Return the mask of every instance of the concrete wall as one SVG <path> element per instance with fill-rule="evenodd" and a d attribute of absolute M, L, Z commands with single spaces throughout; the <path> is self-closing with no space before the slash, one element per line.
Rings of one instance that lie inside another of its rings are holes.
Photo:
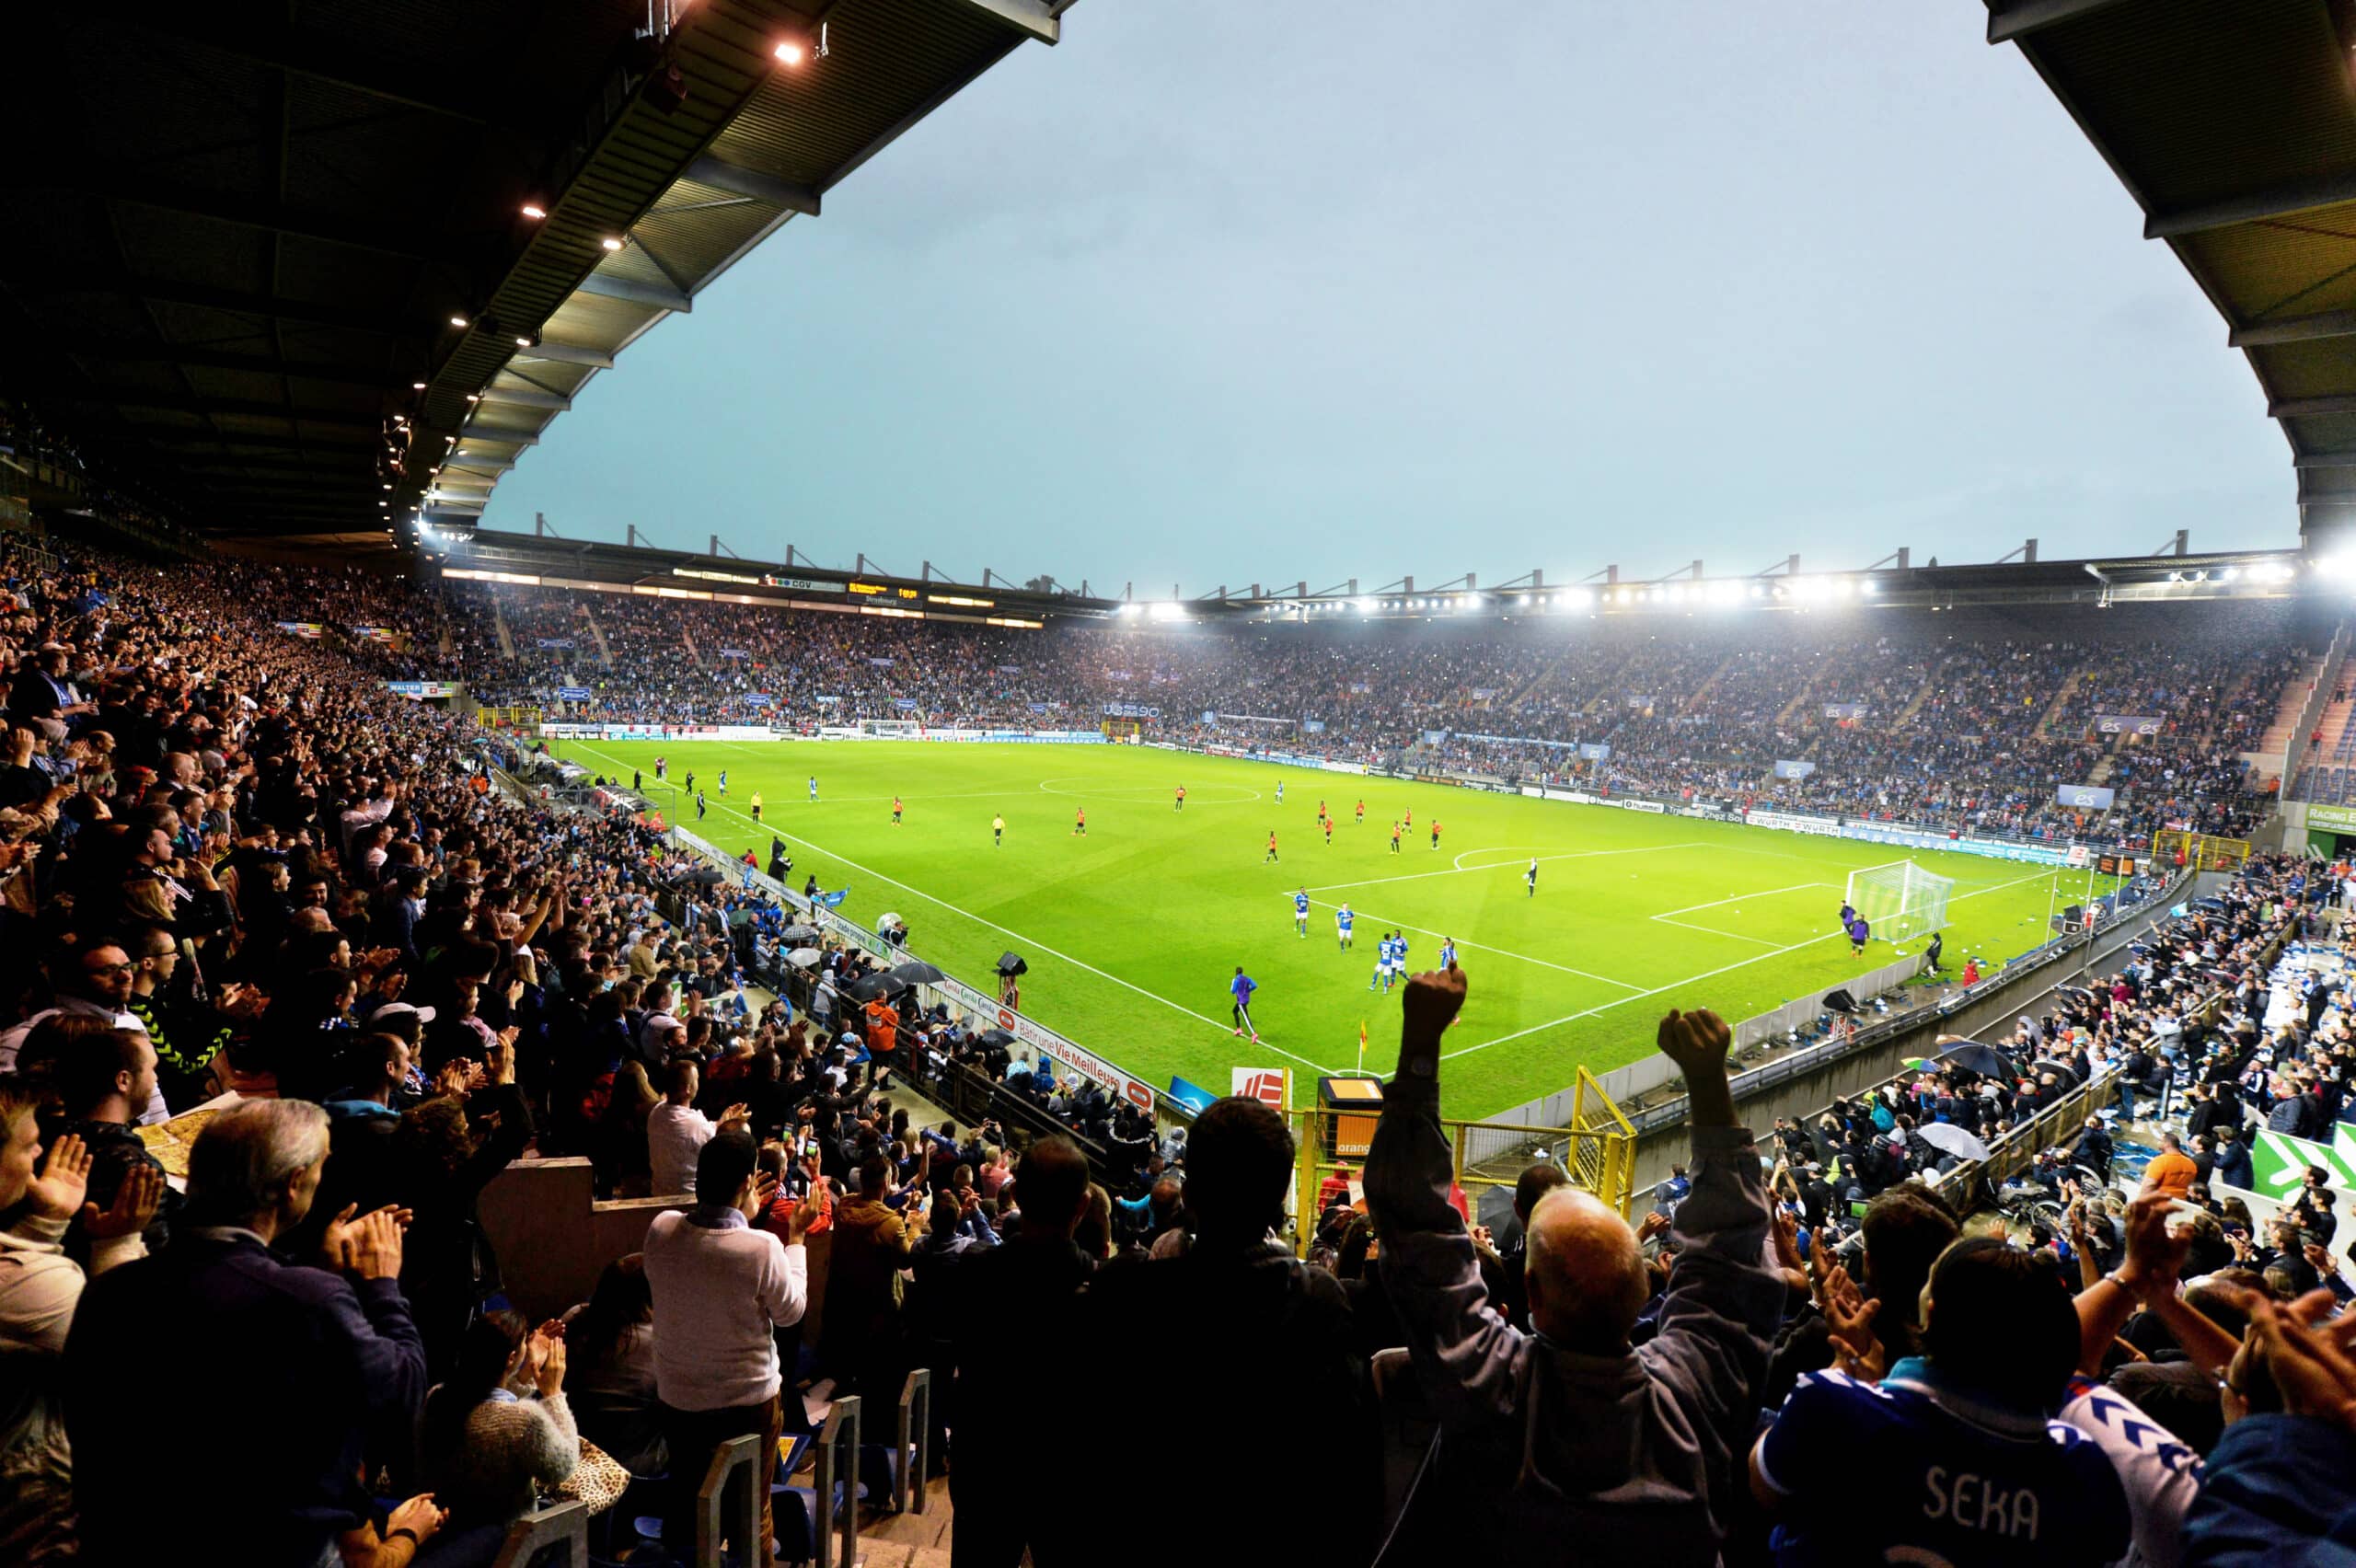
<path fill-rule="evenodd" d="M 482 1226 L 499 1261 L 505 1295 L 530 1321 L 539 1322 L 587 1299 L 606 1263 L 641 1248 L 648 1228 L 658 1214 L 687 1205 L 687 1196 L 594 1201 L 590 1160 L 579 1158 L 517 1159 L 486 1188 L 479 1204 Z M 804 1320 L 805 1336 L 817 1332 L 825 1286 L 827 1238 L 822 1234 L 807 1245 L 810 1310 Z"/>

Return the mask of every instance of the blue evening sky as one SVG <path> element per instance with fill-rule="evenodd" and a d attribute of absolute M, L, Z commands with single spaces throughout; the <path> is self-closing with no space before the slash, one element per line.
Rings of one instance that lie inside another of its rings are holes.
<path fill-rule="evenodd" d="M 1247 8 L 1089 0 L 1068 12 L 1060 47 L 1024 46 L 918 127 L 622 356 L 498 488 L 483 525 L 619 540 L 628 523 L 659 543 L 700 548 L 715 530 L 745 557 L 781 558 L 787 542 L 832 565 L 863 549 L 889 571 L 1037 575 L 1143 595 L 1248 583 L 1549 574 L 1755 571 L 1796 549 L 1807 569 L 1862 566 L 1902 544 L 1948 561 L 1992 559 L 2035 534 L 2046 557 L 2148 550 L 2181 525 L 2200 548 L 2292 544 L 2297 525 L 2289 455 L 2222 322 L 2024 59 L 1984 43 L 1981 4 L 1846 0 L 1777 9 L 1724 0 L 1429 6 L 1379 0 L 1299 0 Z"/>

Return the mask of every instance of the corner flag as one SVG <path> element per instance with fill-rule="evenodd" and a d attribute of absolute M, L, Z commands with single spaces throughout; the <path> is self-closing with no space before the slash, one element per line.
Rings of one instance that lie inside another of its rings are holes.
<path fill-rule="evenodd" d="M 1361 1022 L 1358 1045 L 1357 1071 L 1363 1073 L 1364 1055 L 1369 1037 L 1367 1022 L 1362 1019 Z"/>

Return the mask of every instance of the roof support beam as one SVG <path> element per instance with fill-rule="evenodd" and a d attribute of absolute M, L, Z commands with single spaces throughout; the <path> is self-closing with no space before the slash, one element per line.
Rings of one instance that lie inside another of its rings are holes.
<path fill-rule="evenodd" d="M 2276 399 L 2269 403 L 2268 413 L 2269 418 L 2281 420 L 2335 415 L 2356 414 L 2356 395 L 2327 395 L 2322 396 Z"/>
<path fill-rule="evenodd" d="M 291 208 L 273 200 L 259 200 L 159 180 L 142 171 L 99 165 L 64 167 L 7 183 L 12 193 L 44 187 L 251 229 L 368 250 L 403 259 L 466 266 L 473 259 L 445 245 L 426 240 L 412 227 L 391 227 L 375 222 Z"/>
<path fill-rule="evenodd" d="M 2235 225 L 2275 218 L 2356 201 L 2356 172 L 2344 172 L 2315 179 L 2292 181 L 2264 190 L 2242 193 L 2170 212 L 2153 212 L 2143 229 L 2146 239 L 2180 237 Z"/>
<path fill-rule="evenodd" d="M 685 179 L 807 215 L 818 216 L 822 201 L 817 190 L 733 164 L 707 154 L 696 158 L 684 173 Z"/>
<path fill-rule="evenodd" d="M 2308 341 L 2335 337 L 2356 335 L 2356 309 L 2320 313 L 2234 327 L 2229 333 L 2229 347 L 2243 348 Z"/>
<path fill-rule="evenodd" d="M 2293 469 L 2317 469 L 2356 467 L 2356 451 L 2342 451 L 2302 452 L 2294 455 Z"/>
<path fill-rule="evenodd" d="M 182 9 L 111 5 L 101 7 L 145 30 L 219 54 L 346 89 L 405 108 L 469 122 L 522 131 L 531 130 L 502 112 L 503 107 L 491 95 L 451 92 L 443 79 L 368 60 L 352 51 L 309 40 L 295 29 L 248 10 L 231 24 Z"/>
<path fill-rule="evenodd" d="M 483 402 L 497 402 L 558 412 L 567 411 L 572 405 L 568 398 L 544 391 L 524 388 L 512 388 L 492 385 L 479 395 Z"/>
<path fill-rule="evenodd" d="M 1001 26 L 1052 46 L 1059 40 L 1058 7 L 1041 0 L 959 0 L 964 9 L 983 16 Z"/>
<path fill-rule="evenodd" d="M 160 343 L 141 343 L 119 340 L 67 341 L 53 342 L 55 351 L 78 359 L 126 363 L 160 363 L 292 377 L 387 390 L 392 388 L 394 373 L 381 368 L 233 353 Z"/>
<path fill-rule="evenodd" d="M 611 354 L 600 350 L 571 345 L 541 342 L 528 347 L 518 347 L 512 358 L 518 360 L 531 360 L 586 366 L 598 369 L 612 369 L 616 362 Z"/>
<path fill-rule="evenodd" d="M 308 424 L 344 427 L 378 432 L 384 423 L 382 415 L 341 410 L 293 409 L 279 403 L 179 396 L 132 390 L 107 389 L 94 394 L 76 394 L 98 397 L 119 407 L 211 415 L 254 417 Z M 236 439 L 233 433 L 218 432 L 210 439 Z"/>
<path fill-rule="evenodd" d="M 692 302 L 685 293 L 668 287 L 594 272 L 581 282 L 579 292 L 677 313 L 687 313 L 692 309 Z"/>
<path fill-rule="evenodd" d="M 1991 10 L 1987 38 L 1991 45 L 2016 40 L 2044 29 L 2110 8 L 2121 0 L 2014 0 L 2001 10 Z"/>
<path fill-rule="evenodd" d="M 18 284 L 19 293 L 40 297 L 90 294 L 118 294 L 151 302 L 389 336 L 400 336 L 403 327 L 371 312 L 257 294 L 213 288 L 179 282 L 99 271 L 81 271 Z"/>

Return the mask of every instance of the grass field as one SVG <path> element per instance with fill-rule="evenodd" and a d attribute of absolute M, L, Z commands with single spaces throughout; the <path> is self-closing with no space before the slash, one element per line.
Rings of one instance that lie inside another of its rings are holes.
<path fill-rule="evenodd" d="M 1403 928 L 1414 970 L 1433 964 L 1444 935 L 1454 937 L 1471 989 L 1441 1074 L 1449 1114 L 1485 1116 L 1645 1055 L 1664 1009 L 1708 1007 L 1735 1021 L 1893 960 L 1885 941 L 1854 959 L 1835 918 L 1848 871 L 1897 859 L 1893 848 L 1742 826 L 1138 748 L 876 743 L 561 743 L 561 755 L 612 777 L 667 756 L 675 786 L 692 769 L 710 805 L 703 824 L 682 797 L 677 819 L 725 849 L 767 854 L 771 832 L 826 889 L 849 888 L 842 912 L 866 925 L 889 909 L 908 921 L 912 951 L 985 988 L 1001 951 L 1026 957 L 1025 1011 L 1160 1087 L 1173 1074 L 1223 1093 L 1235 1065 L 1350 1071 L 1363 1019 L 1371 1032 L 1365 1065 L 1388 1074 L 1395 1060 L 1399 998 L 1369 990 L 1378 937 Z M 1955 879 L 1946 951 L 1951 969 L 1976 952 L 1986 965 L 2021 952 L 2039 939 L 2058 873 L 1963 854 L 1915 855 L 1918 865 Z M 1258 982 L 1258 1048 L 1230 1035 L 1226 985 L 1238 963 Z M 1356 949 L 1338 951 L 1333 910 L 1346 900 L 1356 912 Z M 1291 894 L 1305 884 L 1314 903 L 1308 940 L 1295 936 Z M 1389 824 L 1408 809 L 1416 826 L 1393 856 Z M 2061 871 L 2061 902 L 2084 894 L 2086 873 Z M 1338 819 L 1330 847 L 1315 826 L 1321 798 Z M 1541 861 L 1537 895 L 1526 896 L 1521 872 L 1532 856 Z M 1280 863 L 1263 863 L 1270 830 L 1279 834 Z M 757 829 L 745 810 L 756 790 L 766 807 Z M 1004 813 L 1005 846 L 992 847 L 990 822 Z M 905 824 L 889 822 L 894 793 L 906 801 Z M 1436 813 L 1445 831 L 1436 852 L 1426 826 Z M 1084 805 L 1088 836 L 1070 832 Z"/>

